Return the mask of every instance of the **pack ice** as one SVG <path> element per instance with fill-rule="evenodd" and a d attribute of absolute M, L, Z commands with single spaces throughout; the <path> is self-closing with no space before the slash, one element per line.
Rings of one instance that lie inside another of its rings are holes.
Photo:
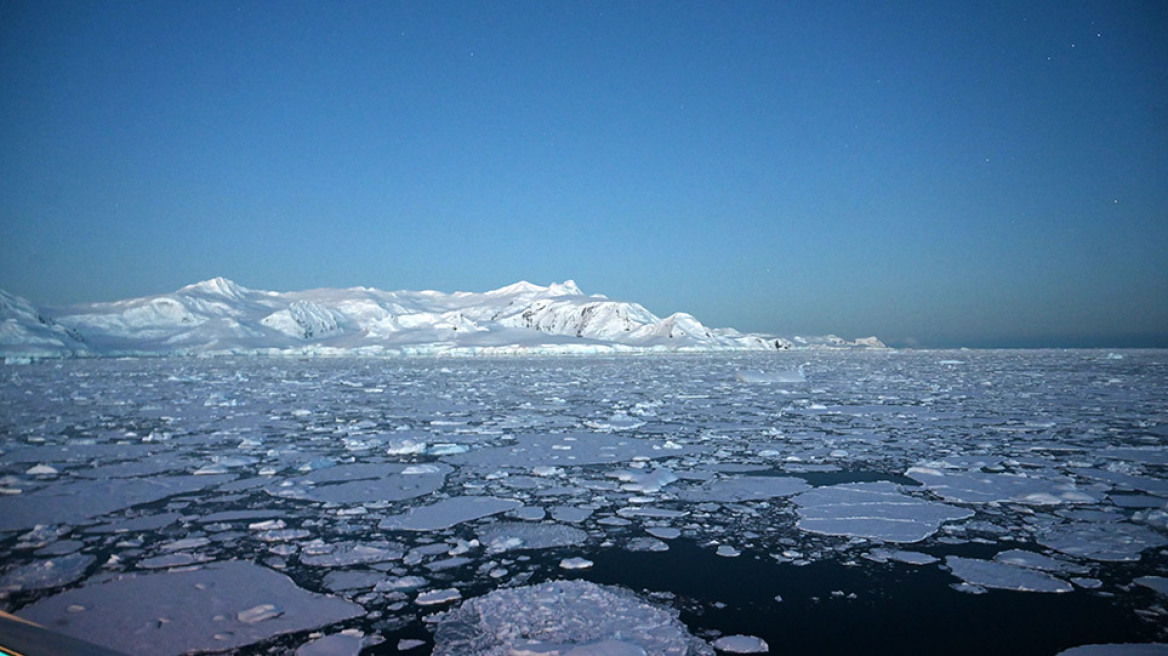
<path fill-rule="evenodd" d="M 772 613 L 797 626 L 870 612 L 874 599 L 952 602 L 989 614 L 1004 594 L 1021 610 L 1055 603 L 1072 630 L 1100 611 L 1132 621 L 1094 627 L 1105 642 L 1160 642 L 1168 622 L 1162 595 L 1168 543 L 1167 353 L 1134 351 L 1117 360 L 1099 352 L 926 352 L 809 350 L 640 357 L 405 359 L 176 358 L 63 360 L 0 368 L 0 604 L 59 631 L 134 653 L 180 653 L 184 650 L 317 653 L 385 642 L 412 646 L 431 635 L 437 653 L 653 653 L 654 645 L 697 653 L 779 647 L 785 636 L 735 625 L 730 618 Z M 808 380 L 800 385 L 743 381 L 740 372 L 791 371 L 805 362 Z M 970 645 L 986 633 L 975 619 L 954 616 L 945 630 Z M 302 306 L 288 318 L 330 333 L 327 316 Z M 1068 646 L 1062 634 L 1032 637 L 1050 654 Z M 643 641 L 622 623 L 621 614 L 658 630 Z M 627 583 L 658 567 L 668 571 L 649 586 Z M 850 588 L 832 576 L 866 581 Z"/>

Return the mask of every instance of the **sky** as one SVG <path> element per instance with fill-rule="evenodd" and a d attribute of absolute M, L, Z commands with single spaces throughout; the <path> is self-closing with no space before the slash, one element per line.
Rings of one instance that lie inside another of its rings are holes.
<path fill-rule="evenodd" d="M 0 1 L 0 288 L 46 306 L 160 294 L 215 275 L 268 291 L 365 285 L 390 290 L 486 291 L 524 279 L 541 285 L 573 278 L 585 292 L 638 302 L 660 316 L 687 311 L 707 325 L 778 334 L 875 336 L 898 346 L 1168 346 L 1168 4 L 1158 0 L 929 2 L 731 1 L 220 2 Z"/>

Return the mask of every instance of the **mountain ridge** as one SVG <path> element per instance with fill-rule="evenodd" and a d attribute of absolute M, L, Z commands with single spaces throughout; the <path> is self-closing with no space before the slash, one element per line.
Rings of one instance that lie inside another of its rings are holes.
<path fill-rule="evenodd" d="M 57 357 L 187 355 L 367 355 L 371 356 L 684 352 L 771 350 L 818 346 L 878 348 L 884 346 L 875 337 L 851 342 L 836 337 L 792 338 L 707 327 L 690 314 L 678 312 L 661 319 L 638 303 L 585 294 L 573 280 L 542 286 L 523 281 L 485 292 L 387 291 L 368 287 L 324 288 L 284 292 L 251 289 L 221 276 L 188 285 L 169 293 L 106 302 L 86 303 L 49 310 L 38 310 L 26 300 L 6 293 L 0 297 L 0 357 L 11 360 Z"/>

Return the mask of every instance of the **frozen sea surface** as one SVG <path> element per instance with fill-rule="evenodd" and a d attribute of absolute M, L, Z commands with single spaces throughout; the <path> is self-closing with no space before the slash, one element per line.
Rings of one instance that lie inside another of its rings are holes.
<path fill-rule="evenodd" d="M 750 355 L 396 360 L 227 358 L 58 361 L 0 367 L 0 601 L 5 609 L 69 634 L 139 655 L 220 649 L 240 654 L 329 653 L 491 653 L 504 648 L 542 654 L 711 653 L 715 647 L 827 654 L 871 652 L 932 653 L 1159 653 L 1168 633 L 1168 351 L 1131 351 L 1116 359 L 1101 351 L 807 352 Z M 649 638 L 634 641 L 610 610 L 618 607 L 659 629 Z M 539 635 L 530 609 L 540 609 L 547 632 Z M 801 364 L 802 381 L 783 382 Z"/>

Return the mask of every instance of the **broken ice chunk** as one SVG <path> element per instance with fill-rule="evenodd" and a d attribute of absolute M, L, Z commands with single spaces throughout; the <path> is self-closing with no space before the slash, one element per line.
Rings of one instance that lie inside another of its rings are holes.
<path fill-rule="evenodd" d="M 177 655 L 195 651 L 220 651 L 234 649 L 279 635 L 311 630 L 362 615 L 365 611 L 356 604 L 300 589 L 286 576 L 260 566 L 241 561 L 225 561 L 194 570 L 128 575 L 121 578 L 91 583 L 39 601 L 19 611 L 19 616 L 75 637 L 131 654 Z M 76 605 L 86 608 L 84 612 L 70 612 Z"/>
<path fill-rule="evenodd" d="M 410 508 L 406 513 L 387 517 L 380 522 L 379 527 L 384 530 L 427 531 L 446 529 L 461 523 L 500 513 L 520 507 L 522 503 L 516 500 L 485 496 L 460 496 L 442 500 L 430 505 Z"/>
<path fill-rule="evenodd" d="M 566 570 L 577 570 L 590 568 L 594 565 L 593 561 L 579 557 L 561 559 L 559 567 Z"/>
<path fill-rule="evenodd" d="M 441 614 L 435 629 L 434 656 L 464 656 L 468 654 L 525 654 L 550 653 L 590 656 L 598 655 L 673 654 L 712 655 L 710 647 L 690 634 L 674 612 L 645 603 L 630 591 L 573 579 L 499 590 L 466 601 L 459 607 Z"/>
<path fill-rule="evenodd" d="M 769 653 L 769 645 L 762 639 L 756 636 L 738 635 L 732 635 L 719 638 L 712 643 L 713 647 L 718 650 L 723 652 L 739 654 L 756 654 Z"/>
<path fill-rule="evenodd" d="M 1041 531 L 1037 535 L 1038 543 L 1068 555 L 1088 558 L 1093 560 L 1118 562 L 1139 560 L 1143 550 L 1168 544 L 1168 539 L 1151 529 L 1142 526 L 1124 523 L 1093 523 L 1082 522 L 1052 526 Z"/>
<path fill-rule="evenodd" d="M 425 592 L 418 595 L 415 600 L 416 605 L 425 606 L 444 604 L 461 599 L 461 594 L 459 590 L 455 588 L 442 589 Z"/>
<path fill-rule="evenodd" d="M 257 605 L 239 612 L 236 616 L 238 621 L 245 624 L 251 624 L 278 617 L 283 614 L 283 610 L 278 604 L 270 603 L 266 603 Z"/>
<path fill-rule="evenodd" d="M 903 543 L 918 542 L 935 533 L 943 522 L 972 517 L 973 511 L 904 495 L 895 483 L 882 482 L 854 483 L 817 488 L 792 498 L 800 518 L 796 525 L 804 531 L 829 535 L 857 537 Z"/>
<path fill-rule="evenodd" d="M 1039 571 L 993 561 L 953 556 L 948 556 L 945 562 L 955 576 L 972 585 L 1007 590 L 1055 593 L 1071 592 L 1074 588 L 1069 583 Z"/>
<path fill-rule="evenodd" d="M 490 553 L 496 553 L 515 550 L 541 549 L 582 544 L 587 538 L 587 533 L 581 529 L 558 524 L 538 524 L 507 522 L 500 522 L 480 529 L 477 533 L 478 538 Z"/>
<path fill-rule="evenodd" d="M 905 475 L 919 482 L 929 490 L 947 500 L 968 503 L 1013 502 L 1034 505 L 1050 505 L 1092 503 L 1100 501 L 1103 497 L 1095 492 L 1078 489 L 1070 478 L 1063 476 L 1048 478 L 1025 476 L 1003 473 L 960 472 L 944 471 L 929 467 L 915 466 L 908 469 Z"/>

